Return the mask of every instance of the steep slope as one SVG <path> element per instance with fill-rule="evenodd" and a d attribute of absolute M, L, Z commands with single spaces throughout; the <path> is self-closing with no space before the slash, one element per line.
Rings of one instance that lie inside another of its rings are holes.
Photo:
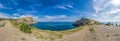
<path fill-rule="evenodd" d="M 84 29 L 80 30 L 69 35 L 65 35 L 62 39 L 61 41 L 94 41 L 94 36 L 93 32 L 89 31 L 89 27 L 84 27 Z"/>
<path fill-rule="evenodd" d="M 31 34 L 26 34 L 22 32 L 17 29 L 8 21 L 7 20 L 5 26 L 0 28 L 0 41 L 39 41 L 41 40 L 37 40 L 36 37 L 35 37 Z"/>
<path fill-rule="evenodd" d="M 98 21 L 86 18 L 81 18 L 81 19 L 77 21 L 74 23 L 73 24 L 74 26 L 78 26 L 91 25 L 100 24 Z"/>

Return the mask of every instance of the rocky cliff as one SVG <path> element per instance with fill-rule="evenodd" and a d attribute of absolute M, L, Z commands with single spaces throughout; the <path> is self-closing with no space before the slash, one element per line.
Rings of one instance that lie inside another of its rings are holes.
<path fill-rule="evenodd" d="M 85 18 L 81 18 L 81 19 L 77 21 L 74 23 L 72 24 L 75 26 L 80 26 L 89 25 L 100 24 L 99 22 L 91 19 Z"/>

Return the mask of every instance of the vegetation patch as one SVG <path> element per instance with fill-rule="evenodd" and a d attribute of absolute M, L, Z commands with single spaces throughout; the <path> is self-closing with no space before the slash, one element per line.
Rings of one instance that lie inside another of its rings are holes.
<path fill-rule="evenodd" d="M 25 41 L 25 38 L 21 38 L 21 40 Z"/>
<path fill-rule="evenodd" d="M 79 26 L 79 27 L 67 30 L 63 31 L 59 31 L 64 34 L 68 34 L 81 30 L 85 27 L 83 26 Z"/>
<path fill-rule="evenodd" d="M 35 38 L 44 38 L 41 34 L 37 35 L 39 34 L 34 35 L 37 37 Z"/>
<path fill-rule="evenodd" d="M 110 37 L 110 35 L 107 35 L 107 37 Z"/>
<path fill-rule="evenodd" d="M 3 27 L 4 25 L 5 24 L 0 24 L 0 27 Z"/>
<path fill-rule="evenodd" d="M 113 35 L 116 36 L 120 36 L 117 34 Z"/>
<path fill-rule="evenodd" d="M 96 28 L 92 27 L 88 30 L 90 31 L 94 31 L 95 29 Z"/>
<path fill-rule="evenodd" d="M 31 33 L 32 31 L 31 32 L 32 27 L 30 25 L 23 22 L 24 23 L 19 24 L 19 26 L 20 30 L 24 32 L 25 33 Z"/>
<path fill-rule="evenodd" d="M 11 21 L 11 22 L 14 26 L 18 26 L 19 24 L 15 21 Z"/>

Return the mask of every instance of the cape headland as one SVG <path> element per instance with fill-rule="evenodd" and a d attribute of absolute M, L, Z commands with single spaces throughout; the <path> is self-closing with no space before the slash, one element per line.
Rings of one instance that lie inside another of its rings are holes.
<path fill-rule="evenodd" d="M 33 17 L 23 17 L 25 18 L 13 19 L 4 19 L 0 20 L 0 34 L 1 38 L 0 36 L 0 41 L 119 41 L 120 37 L 120 31 L 119 33 L 120 29 L 120 28 L 119 26 L 107 25 L 100 24 L 99 22 L 91 19 L 83 18 L 79 21 L 75 22 L 73 25 L 77 26 L 77 28 L 69 29 L 70 30 L 58 31 L 54 31 L 46 30 L 38 29 L 35 27 L 30 25 L 30 24 L 35 23 L 34 19 L 31 18 Z"/>

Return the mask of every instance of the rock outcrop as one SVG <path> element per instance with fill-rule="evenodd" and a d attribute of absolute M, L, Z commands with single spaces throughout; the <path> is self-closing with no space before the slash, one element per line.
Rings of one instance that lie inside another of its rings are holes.
<path fill-rule="evenodd" d="M 22 17 L 24 18 L 20 18 L 16 20 L 18 23 L 27 22 L 25 23 L 31 24 L 35 23 L 34 19 L 31 17 Z"/>
<path fill-rule="evenodd" d="M 80 26 L 89 25 L 97 24 L 101 24 L 97 21 L 86 18 L 81 18 L 81 19 L 77 21 L 72 25 L 76 26 Z"/>

